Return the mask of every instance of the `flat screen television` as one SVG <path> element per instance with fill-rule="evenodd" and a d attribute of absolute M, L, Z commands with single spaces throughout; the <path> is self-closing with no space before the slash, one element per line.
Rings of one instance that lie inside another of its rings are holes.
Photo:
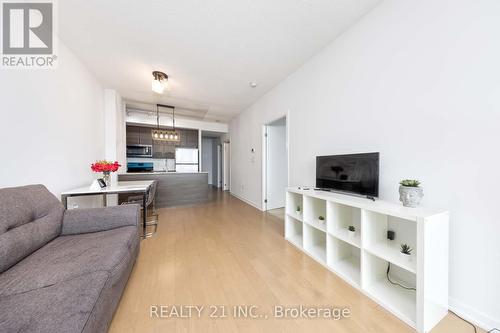
<path fill-rule="evenodd" d="M 361 154 L 335 155 L 327 156 L 317 156 L 316 161 L 316 187 L 325 190 L 329 190 L 345 192 L 370 197 L 378 197 L 379 187 L 379 153 L 363 153 Z"/>

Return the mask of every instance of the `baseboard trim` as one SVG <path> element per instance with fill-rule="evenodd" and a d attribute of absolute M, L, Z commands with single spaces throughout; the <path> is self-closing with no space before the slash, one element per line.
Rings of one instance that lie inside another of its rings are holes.
<path fill-rule="evenodd" d="M 260 211 L 263 211 L 263 209 L 257 204 L 238 195 L 233 192 L 230 192 L 231 195 L 244 202 L 252 206 Z"/>
<path fill-rule="evenodd" d="M 488 331 L 494 328 L 500 328 L 500 322 L 495 320 L 488 316 L 455 299 L 450 297 L 449 300 L 449 309 L 455 312 L 462 317 L 473 323 L 480 328 L 486 331 Z"/>

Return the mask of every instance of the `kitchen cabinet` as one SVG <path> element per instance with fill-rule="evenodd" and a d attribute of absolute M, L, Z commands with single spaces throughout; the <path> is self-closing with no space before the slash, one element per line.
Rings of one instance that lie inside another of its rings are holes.
<path fill-rule="evenodd" d="M 198 148 L 198 131 L 190 131 L 190 133 L 188 135 L 186 146 L 192 148 Z"/>
<path fill-rule="evenodd" d="M 126 129 L 126 141 L 127 145 L 152 145 L 153 143 L 151 132 L 151 128 L 147 127 L 133 126 L 127 126 Z"/>
<path fill-rule="evenodd" d="M 196 130 L 181 130 L 180 135 L 181 133 L 181 136 L 180 141 L 178 146 L 180 147 L 189 148 L 198 148 L 198 131 Z"/>
<path fill-rule="evenodd" d="M 146 127 L 140 127 L 140 144 L 148 145 L 152 145 L 153 143 L 153 141 L 151 131 L 153 129 Z"/>
<path fill-rule="evenodd" d="M 126 129 L 126 141 L 127 145 L 136 145 L 141 144 L 140 141 L 140 127 L 132 126 L 127 126 Z"/>

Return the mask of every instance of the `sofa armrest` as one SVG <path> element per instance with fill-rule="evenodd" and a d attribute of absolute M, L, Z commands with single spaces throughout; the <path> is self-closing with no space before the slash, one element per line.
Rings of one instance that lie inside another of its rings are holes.
<path fill-rule="evenodd" d="M 66 235 L 88 233 L 109 230 L 126 226 L 138 226 L 140 219 L 140 206 L 135 204 L 130 205 L 116 206 L 102 208 L 78 209 L 66 210 L 64 214 L 61 235 Z"/>

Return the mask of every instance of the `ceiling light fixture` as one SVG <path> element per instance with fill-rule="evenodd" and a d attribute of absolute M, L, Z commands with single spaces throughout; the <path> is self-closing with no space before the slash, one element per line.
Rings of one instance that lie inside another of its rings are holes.
<path fill-rule="evenodd" d="M 159 94 L 163 94 L 164 92 L 168 87 L 168 75 L 162 72 L 158 71 L 154 71 L 152 74 L 154 78 L 153 77 L 152 86 L 152 91 Z"/>
<path fill-rule="evenodd" d="M 180 134 L 176 131 L 175 126 L 175 107 L 167 105 L 157 104 L 156 107 L 157 128 L 151 131 L 152 136 L 153 140 L 159 141 L 178 142 L 180 141 Z M 160 124 L 159 107 L 170 108 L 172 109 L 172 130 L 164 130 L 160 129 Z"/>
<path fill-rule="evenodd" d="M 257 83 L 257 82 L 252 81 L 250 82 L 249 83 L 250 87 L 252 88 L 256 88 L 258 84 Z"/>

